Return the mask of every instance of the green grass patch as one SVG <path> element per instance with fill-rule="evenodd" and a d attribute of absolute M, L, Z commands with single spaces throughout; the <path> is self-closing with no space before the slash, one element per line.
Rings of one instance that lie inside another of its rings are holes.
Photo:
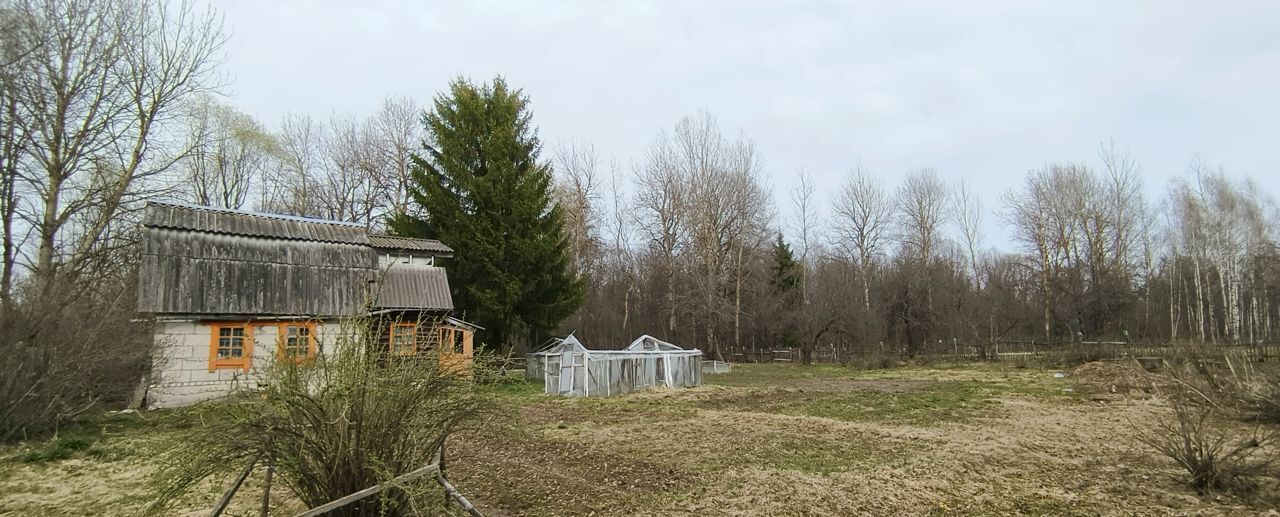
<path fill-rule="evenodd" d="M 817 394 L 785 410 L 798 415 L 821 417 L 847 421 L 878 421 L 916 425 L 930 425 L 948 422 L 961 422 L 970 420 L 995 405 L 992 391 L 977 383 L 961 382 L 942 382 L 921 390 L 902 392 L 885 392 L 866 390 L 832 394 Z"/>
<path fill-rule="evenodd" d="M 481 389 L 488 390 L 497 395 L 526 398 L 543 394 L 544 387 L 542 382 L 529 380 L 522 377 L 509 377 L 493 382 L 479 385 Z"/>
<path fill-rule="evenodd" d="M 111 461 L 146 452 L 146 443 L 156 442 L 167 436 L 169 431 L 191 425 L 199 417 L 189 411 L 179 410 L 159 410 L 142 413 L 115 413 L 103 412 L 84 415 L 65 425 L 51 435 L 3 446 L 0 450 L 0 458 L 22 463 L 39 463 L 54 462 L 82 456 L 104 461 Z"/>
<path fill-rule="evenodd" d="M 999 398 L 1010 395 L 1040 397 L 1068 397 L 1072 395 L 1045 384 L 1031 384 L 1013 380 L 1006 382 L 964 381 L 946 381 L 933 383 L 917 389 L 887 391 L 878 389 L 822 390 L 790 389 L 752 390 L 701 401 L 701 406 L 710 409 L 768 412 L 796 416 L 810 416 L 854 422 L 881 422 L 924 426 L 953 422 L 966 422 L 979 417 L 994 416 Z"/>
<path fill-rule="evenodd" d="M 87 426 L 62 430 L 56 437 L 42 442 L 38 442 L 32 447 L 18 454 L 15 459 L 23 463 L 41 463 L 68 459 L 79 452 L 98 449 L 91 449 L 102 436 L 101 431 L 94 427 Z"/>
<path fill-rule="evenodd" d="M 859 371 L 833 364 L 821 364 L 808 366 L 785 364 L 734 364 L 730 373 L 707 375 L 703 377 L 706 384 L 739 387 L 785 386 L 799 382 L 829 379 L 851 379 L 859 377 Z"/>
<path fill-rule="evenodd" d="M 886 449 L 874 447 L 866 443 L 809 436 L 795 436 L 777 442 L 771 453 L 761 454 L 754 460 L 761 464 L 775 468 L 821 474 L 850 471 L 859 467 L 872 465 L 884 461 L 890 453 Z"/>

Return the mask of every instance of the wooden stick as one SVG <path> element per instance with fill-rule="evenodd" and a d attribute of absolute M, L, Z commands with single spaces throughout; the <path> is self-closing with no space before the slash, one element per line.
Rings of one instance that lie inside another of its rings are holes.
<path fill-rule="evenodd" d="M 447 435 L 442 437 L 438 446 L 437 455 L 437 460 L 436 462 L 439 467 L 436 477 L 439 479 L 445 478 L 447 465 L 446 463 L 445 450 L 445 442 L 447 438 Z M 451 497 L 446 489 L 444 501 L 447 505 Z"/>
<path fill-rule="evenodd" d="M 296 515 L 295 517 L 314 517 L 383 491 L 404 482 L 419 478 L 428 475 L 438 473 L 440 467 L 436 464 L 431 464 L 370 488 L 364 489 L 320 506 L 310 509 Z"/>
<path fill-rule="evenodd" d="M 260 458 L 256 455 L 224 494 L 218 504 L 216 505 L 211 513 L 211 517 L 219 517 L 229 504 L 234 494 L 239 489 L 250 473 Z"/>
<path fill-rule="evenodd" d="M 437 471 L 436 478 L 437 482 L 442 486 L 447 496 L 459 504 L 468 514 L 474 517 L 483 517 L 483 514 L 468 500 L 450 483 Z"/>
<path fill-rule="evenodd" d="M 262 517 L 268 517 L 270 505 L 270 492 L 273 478 L 274 466 L 274 459 L 269 459 L 267 463 L 265 480 L 265 484 L 262 497 L 262 505 L 260 515 Z"/>

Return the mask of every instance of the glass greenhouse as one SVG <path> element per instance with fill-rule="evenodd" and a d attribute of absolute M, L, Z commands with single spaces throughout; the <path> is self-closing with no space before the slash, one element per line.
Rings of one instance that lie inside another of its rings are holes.
<path fill-rule="evenodd" d="M 652 387 L 696 387 L 702 383 L 702 353 L 698 350 L 687 350 L 645 334 L 622 350 L 593 350 L 586 348 L 573 334 L 561 339 L 555 339 L 547 346 L 529 355 L 526 364 L 526 377 L 543 381 L 545 393 L 572 396 L 610 396 L 630 393 Z"/>

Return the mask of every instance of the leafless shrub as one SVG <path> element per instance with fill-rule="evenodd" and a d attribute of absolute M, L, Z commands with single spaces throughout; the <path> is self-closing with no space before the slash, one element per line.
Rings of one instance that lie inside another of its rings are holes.
<path fill-rule="evenodd" d="M 1168 360 L 1179 383 L 1194 391 L 1207 401 L 1232 412 L 1240 419 L 1270 424 L 1280 423 L 1280 367 L 1272 363 L 1261 363 L 1254 360 L 1249 354 L 1238 351 L 1224 352 L 1221 348 L 1210 345 L 1187 345 L 1180 348 L 1176 356 Z"/>
<path fill-rule="evenodd" d="M 1200 377 L 1204 386 L 1203 391 L 1215 398 L 1218 403 L 1232 408 L 1242 418 L 1251 419 L 1271 424 L 1280 424 L 1280 368 L 1264 363 L 1257 363 L 1239 355 L 1226 354 L 1215 360 L 1192 362 L 1191 366 Z"/>
<path fill-rule="evenodd" d="M 1174 417 L 1161 423 L 1151 432 L 1138 431 L 1137 439 L 1175 462 L 1190 477 L 1186 481 L 1199 492 L 1204 493 L 1235 487 L 1268 467 L 1271 458 L 1258 458 L 1260 451 L 1275 443 L 1278 436 L 1276 432 L 1262 433 L 1257 429 L 1248 434 L 1232 431 L 1230 423 L 1221 419 L 1212 405 L 1192 403 L 1188 389 L 1172 399 Z"/>
<path fill-rule="evenodd" d="M 388 357 L 378 335 L 366 321 L 353 320 L 322 349 L 333 352 L 301 366 L 279 360 L 265 372 L 266 387 L 225 400 L 195 406 L 200 421 L 167 452 L 157 474 L 156 493 L 149 513 L 159 514 L 203 480 L 242 469 L 253 460 L 274 465 L 276 478 L 308 507 L 318 506 L 430 464 L 445 438 L 486 407 L 485 396 L 470 387 L 470 381 L 453 371 L 440 371 L 432 353 L 409 358 Z M 429 492 L 425 484 L 394 488 L 331 512 L 334 516 L 412 515 Z"/>
<path fill-rule="evenodd" d="M 858 369 L 866 370 L 877 369 L 887 369 L 895 367 L 899 365 L 899 359 L 893 352 L 876 350 L 866 350 L 859 353 L 850 354 L 847 362 L 847 366 Z"/>
<path fill-rule="evenodd" d="M 104 405 L 121 405 L 139 384 L 147 367 L 152 335 L 150 323 L 135 321 L 132 281 L 110 282 L 96 288 L 59 279 L 41 295 L 25 292 L 17 298 L 0 326 L 0 405 L 0 441 L 54 430 L 75 416 Z"/>

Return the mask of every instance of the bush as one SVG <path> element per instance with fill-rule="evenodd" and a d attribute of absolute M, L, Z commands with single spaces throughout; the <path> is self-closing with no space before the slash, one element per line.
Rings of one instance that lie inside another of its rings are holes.
<path fill-rule="evenodd" d="M 899 366 L 899 361 L 896 355 L 890 352 L 868 351 L 863 353 L 850 355 L 846 366 L 858 369 L 870 370 L 871 369 L 887 369 Z"/>
<path fill-rule="evenodd" d="M 1280 368 L 1273 364 L 1263 363 L 1256 363 L 1243 356 L 1220 354 L 1217 359 L 1201 359 L 1189 362 L 1189 369 L 1197 373 L 1204 391 L 1222 404 L 1231 407 L 1243 417 L 1273 424 L 1280 423 Z"/>
<path fill-rule="evenodd" d="M 0 383 L 0 441 L 29 437 L 56 429 L 77 415 L 104 405 L 123 405 L 148 369 L 153 337 L 151 324 L 136 320 L 133 280 L 124 279 L 94 286 L 62 281 L 39 293 L 33 288 L 23 289 L 0 323 Z"/>
<path fill-rule="evenodd" d="M 1138 432 L 1138 440 L 1171 459 L 1190 477 L 1186 481 L 1201 494 L 1230 487 L 1265 469 L 1270 462 L 1268 458 L 1260 460 L 1254 459 L 1258 452 L 1276 440 L 1276 433 L 1261 434 L 1256 430 L 1250 435 L 1231 431 L 1229 423 L 1218 418 L 1212 406 L 1190 403 L 1188 392 L 1182 391 L 1172 399 L 1174 414 L 1172 419 L 1161 423 L 1153 432 Z"/>
<path fill-rule="evenodd" d="M 191 428 L 165 456 L 157 476 L 156 498 L 149 511 L 162 514 L 177 499 L 208 477 L 239 471 L 252 461 L 274 464 L 276 478 L 308 507 L 315 507 L 431 464 L 444 439 L 487 406 L 485 396 L 460 374 L 440 371 L 433 356 L 389 357 L 378 344 L 378 335 L 363 321 L 349 321 L 333 342 L 321 347 L 334 353 L 318 357 L 314 363 L 297 365 L 279 361 L 263 372 L 266 388 L 243 392 L 229 400 L 200 403 L 191 410 L 199 413 L 201 424 Z M 407 515 L 423 494 L 399 486 L 333 511 L 330 516 Z"/>
<path fill-rule="evenodd" d="M 1165 363 L 1172 366 L 1171 372 L 1182 386 L 1195 391 L 1198 397 L 1225 409 L 1241 419 L 1271 424 L 1280 423 L 1280 364 L 1260 362 L 1248 354 L 1237 351 L 1224 352 L 1222 348 L 1212 345 L 1181 345 L 1173 357 L 1166 358 Z"/>

